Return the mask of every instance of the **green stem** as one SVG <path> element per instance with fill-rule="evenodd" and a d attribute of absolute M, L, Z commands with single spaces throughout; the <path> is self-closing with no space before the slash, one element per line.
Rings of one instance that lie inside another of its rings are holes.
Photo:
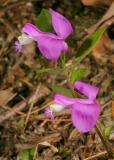
<path fill-rule="evenodd" d="M 45 68 L 41 69 L 37 69 L 36 72 L 38 74 L 47 73 L 51 73 L 58 74 L 64 76 L 63 73 L 64 75 L 63 69 L 57 68 L 58 69 L 50 68 Z"/>

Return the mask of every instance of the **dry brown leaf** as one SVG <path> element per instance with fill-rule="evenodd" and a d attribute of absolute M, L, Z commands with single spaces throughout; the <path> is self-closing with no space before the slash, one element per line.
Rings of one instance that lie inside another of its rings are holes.
<path fill-rule="evenodd" d="M 84 5 L 92 6 L 97 5 L 109 5 L 114 1 L 112 0 L 103 0 L 105 1 L 101 0 L 81 0 Z"/>
<path fill-rule="evenodd" d="M 101 63 L 99 64 L 107 63 L 105 62 L 110 62 L 114 64 L 114 55 L 111 53 L 114 53 L 114 41 L 109 37 L 108 33 L 104 33 L 101 39 L 97 44 L 95 48 L 94 48 L 92 53 L 96 60 L 97 61 Z M 102 18 L 94 25 L 87 30 L 88 34 L 89 34 L 93 33 L 96 29 L 102 26 L 106 26 L 113 27 L 114 21 L 114 0 L 105 1 L 99 0 L 82 0 L 86 5 L 88 4 L 92 5 L 98 2 L 100 3 L 103 2 L 103 3 L 105 2 L 109 2 L 109 4 L 111 4 L 109 8 Z M 112 5 L 111 3 L 112 1 Z"/>
<path fill-rule="evenodd" d="M 6 157 L 0 157 L 0 160 L 12 160 L 10 158 Z"/>
<path fill-rule="evenodd" d="M 27 149 L 32 148 L 39 144 L 40 143 L 45 142 L 45 141 L 49 143 L 50 144 L 51 143 L 55 143 L 61 140 L 62 137 L 61 137 L 60 133 L 53 133 L 55 134 L 51 134 L 44 137 L 34 136 L 35 137 L 30 136 L 26 136 L 27 142 L 29 143 L 20 144 L 16 144 L 16 148 L 19 149 Z"/>
<path fill-rule="evenodd" d="M 114 1 L 110 6 L 109 8 L 100 20 L 94 25 L 88 29 L 87 30 L 88 33 L 90 34 L 94 32 L 99 26 L 104 26 L 108 25 L 109 27 L 113 22 L 114 24 L 113 16 L 114 18 Z"/>
<path fill-rule="evenodd" d="M 0 106 L 3 106 L 7 104 L 7 103 L 12 97 L 14 95 L 10 89 L 5 89 L 7 90 L 0 90 Z"/>
<path fill-rule="evenodd" d="M 49 143 L 50 142 L 45 141 L 38 144 L 41 145 L 46 146 L 51 148 L 54 153 L 58 152 L 58 149 L 54 146 Z"/>
<path fill-rule="evenodd" d="M 104 33 L 102 37 L 98 43 L 97 44 L 95 48 L 94 48 L 92 53 L 96 60 L 101 63 L 106 63 L 108 61 L 114 63 L 114 55 L 112 54 L 114 51 L 114 46 L 113 45 L 114 41 L 110 39 L 107 33 Z"/>

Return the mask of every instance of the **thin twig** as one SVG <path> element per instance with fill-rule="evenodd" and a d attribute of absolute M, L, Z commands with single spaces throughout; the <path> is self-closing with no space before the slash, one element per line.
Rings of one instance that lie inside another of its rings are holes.
<path fill-rule="evenodd" d="M 41 108 L 39 108 L 31 112 L 31 114 L 33 114 L 37 113 L 46 108 L 46 107 L 51 105 L 54 101 L 51 101 L 47 103 Z"/>
<path fill-rule="evenodd" d="M 1 115 L 0 116 L 0 123 L 1 123 L 6 120 L 15 115 L 20 111 L 24 109 L 26 106 L 26 102 L 22 101 L 18 103 L 18 105 L 17 103 L 15 107 L 11 112 L 11 110 L 6 112 L 5 114 Z"/>
<path fill-rule="evenodd" d="M 32 98 L 29 110 L 25 121 L 25 129 L 28 122 L 28 120 L 30 116 L 32 110 L 35 102 L 37 100 L 35 100 L 39 91 L 41 87 L 41 84 L 39 84 L 33 97 Z"/>
<path fill-rule="evenodd" d="M 103 152 L 98 153 L 95 155 L 89 157 L 83 160 L 93 160 L 91 159 L 97 158 L 103 156 L 107 154 L 107 151 L 103 151 Z"/>
<path fill-rule="evenodd" d="M 13 108 L 11 108 L 7 106 L 1 106 L 2 108 L 11 112 L 13 112 L 20 115 L 25 116 L 26 116 L 26 114 L 20 111 L 17 111 L 15 107 Z M 19 108 L 19 107 L 18 106 L 18 108 Z"/>

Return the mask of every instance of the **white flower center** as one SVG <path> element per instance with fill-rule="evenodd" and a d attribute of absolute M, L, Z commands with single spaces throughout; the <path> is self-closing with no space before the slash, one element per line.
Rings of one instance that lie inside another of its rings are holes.
<path fill-rule="evenodd" d="M 30 36 L 24 33 L 22 33 L 22 35 L 18 37 L 18 41 L 19 41 L 21 45 L 25 45 L 30 44 L 33 40 Z"/>
<path fill-rule="evenodd" d="M 54 103 L 56 104 L 51 104 L 50 106 L 50 110 L 55 112 L 59 112 L 63 110 L 64 108 L 65 107 L 59 104 Z"/>

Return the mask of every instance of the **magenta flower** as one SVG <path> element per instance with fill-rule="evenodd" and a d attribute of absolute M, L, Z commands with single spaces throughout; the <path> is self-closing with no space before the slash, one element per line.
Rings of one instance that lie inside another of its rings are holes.
<path fill-rule="evenodd" d="M 57 104 L 61 106 L 62 109 L 67 107 L 71 108 L 71 113 L 72 121 L 73 125 L 77 128 L 78 131 L 83 132 L 87 132 L 91 130 L 95 125 L 100 114 L 100 106 L 96 101 L 96 97 L 98 93 L 99 90 L 98 87 L 90 85 L 80 81 L 76 81 L 74 85 L 75 90 L 77 90 L 84 95 L 88 97 L 89 98 L 84 99 L 78 98 L 72 98 L 65 96 L 61 94 L 55 94 L 54 99 L 55 104 L 52 105 L 50 109 L 51 111 L 53 107 L 53 111 L 57 111 Z"/>
<path fill-rule="evenodd" d="M 54 28 L 54 29 L 57 34 L 55 34 L 48 32 L 43 32 L 39 30 L 36 26 L 30 23 L 26 23 L 22 29 L 23 34 L 18 39 L 21 45 L 23 46 L 23 45 L 31 43 L 32 41 L 36 41 L 37 43 L 37 45 L 40 51 L 44 57 L 50 60 L 57 60 L 62 52 L 66 52 L 68 50 L 68 46 L 65 40 L 73 31 L 72 27 L 70 23 L 65 17 L 60 14 L 56 12 L 51 9 L 49 9 L 49 11 L 52 17 L 52 24 Z"/>

